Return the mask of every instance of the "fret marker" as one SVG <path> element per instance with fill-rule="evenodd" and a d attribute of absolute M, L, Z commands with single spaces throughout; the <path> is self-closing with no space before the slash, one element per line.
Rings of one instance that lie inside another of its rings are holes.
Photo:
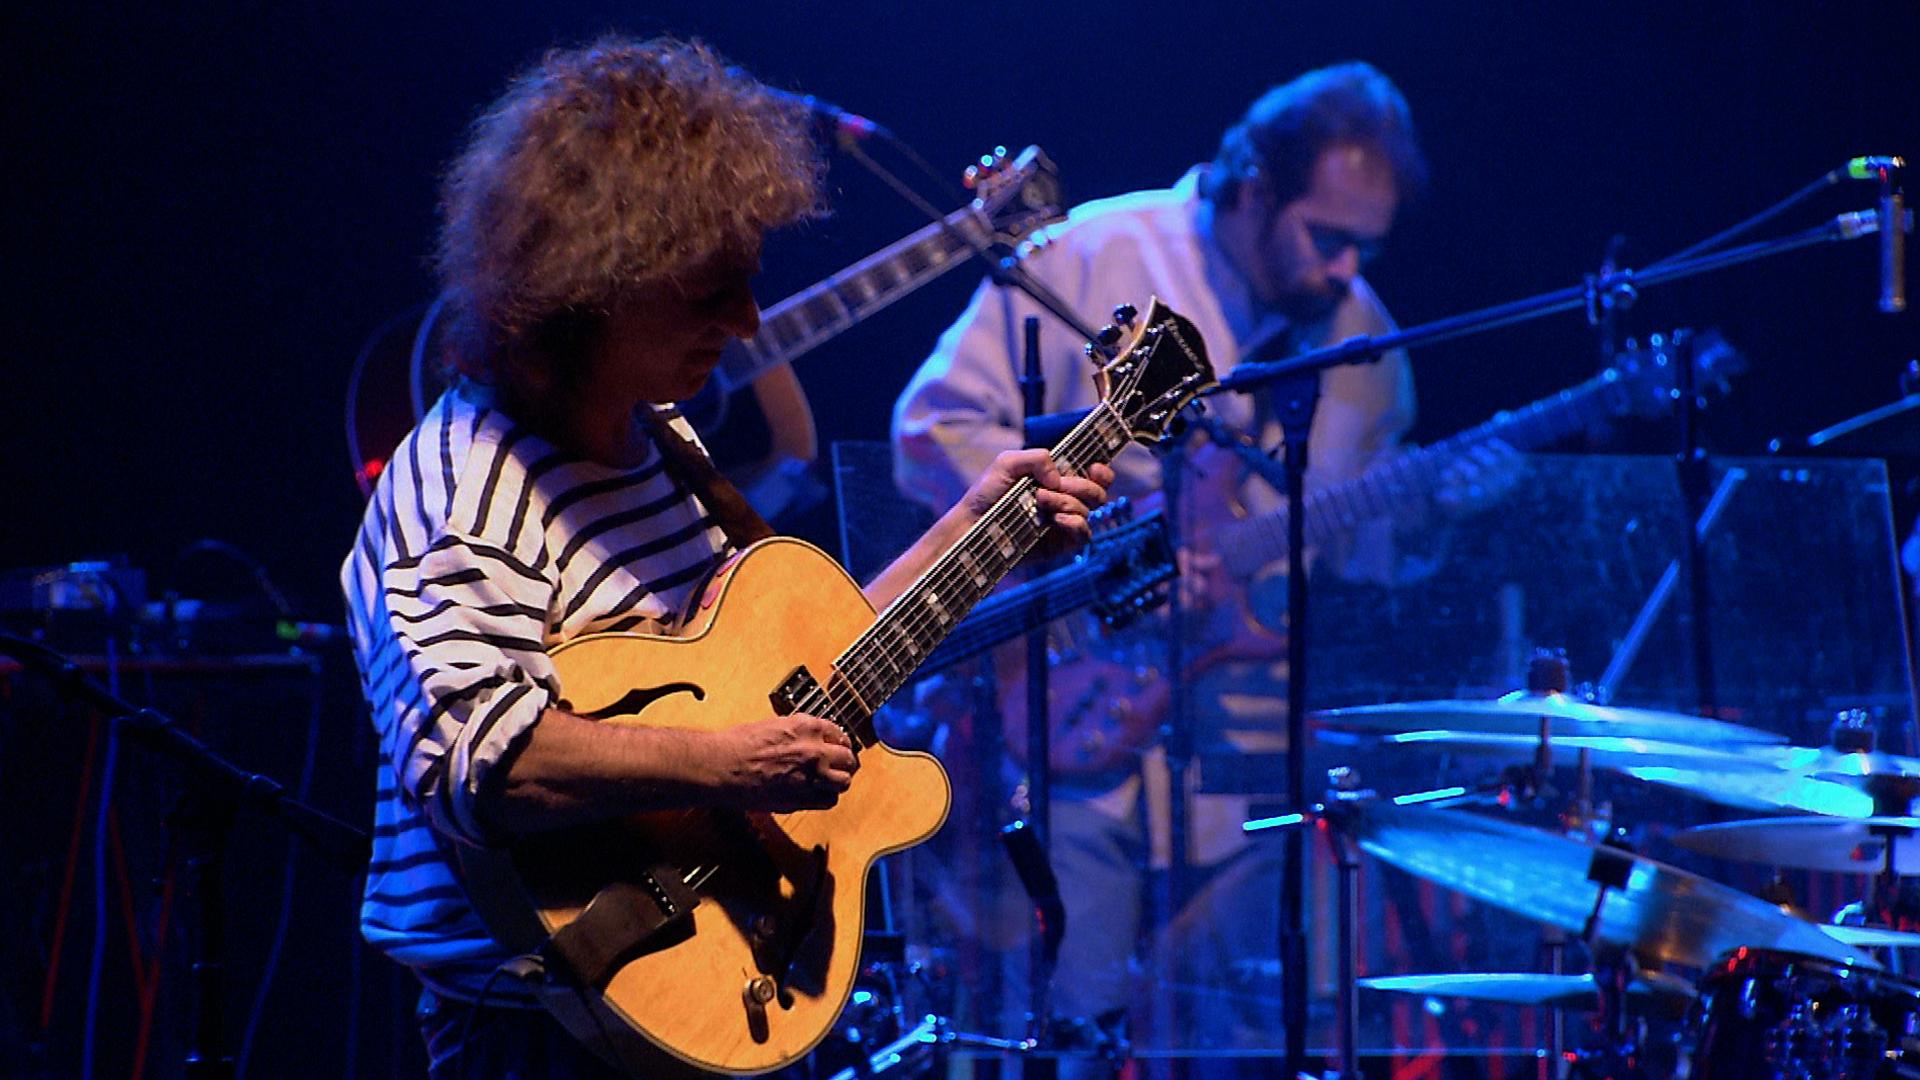
<path fill-rule="evenodd" d="M 977 561 L 970 552 L 963 551 L 958 554 L 958 560 L 971 578 L 976 586 L 984 588 L 989 580 L 981 571 Z"/>

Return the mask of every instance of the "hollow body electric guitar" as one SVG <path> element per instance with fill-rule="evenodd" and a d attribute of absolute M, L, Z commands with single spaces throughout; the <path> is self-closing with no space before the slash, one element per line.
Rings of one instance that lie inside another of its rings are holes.
<path fill-rule="evenodd" d="M 714 731 L 786 711 L 817 715 L 843 727 L 860 757 L 860 769 L 833 809 L 772 814 L 706 809 L 636 815 L 597 827 L 540 835 L 504 852 L 462 849 L 462 866 L 475 907 L 502 943 L 543 959 L 542 1001 L 574 1034 L 627 1071 L 654 1076 L 699 1071 L 754 1075 L 796 1062 L 827 1033 L 848 999 L 859 964 L 867 873 L 876 857 L 926 840 L 944 821 L 951 794 L 944 770 L 930 755 L 898 752 L 876 739 L 871 715 L 1043 535 L 1032 481 L 1020 480 L 920 578 L 876 617 L 855 582 L 818 548 L 779 537 L 750 546 L 716 575 L 701 611 L 677 639 L 629 633 L 587 635 L 552 652 L 567 709 L 606 722 Z M 1157 442 L 1179 410 L 1215 381 L 1193 326 L 1154 300 L 1121 337 L 1122 348 L 1098 373 L 1103 402 L 1051 452 L 1061 471 L 1076 474 L 1110 459 L 1130 441 Z"/>

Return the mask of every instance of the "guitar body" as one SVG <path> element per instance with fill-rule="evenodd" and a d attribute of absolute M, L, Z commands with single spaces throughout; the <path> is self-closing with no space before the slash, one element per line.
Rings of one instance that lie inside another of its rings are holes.
<path fill-rule="evenodd" d="M 876 741 L 864 746 L 851 786 L 833 809 L 774 815 L 687 810 L 639 815 L 610 825 L 533 838 L 505 856 L 462 854 L 480 915 L 509 948 L 528 951 L 574 920 L 600 889 L 636 869 L 664 862 L 687 871 L 716 864 L 722 868 L 698 885 L 690 935 L 624 963 L 601 992 L 556 986 L 542 992 L 547 1004 L 570 1030 L 616 1064 L 652 1075 L 698 1070 L 739 1074 L 762 1073 L 797 1061 L 829 1031 L 849 995 L 859 966 L 867 872 L 877 857 L 928 839 L 946 819 L 951 793 L 943 767 L 929 755 L 898 752 Z M 586 715 L 617 707 L 635 691 L 660 691 L 634 715 L 607 716 L 600 721 L 711 731 L 769 716 L 769 695 L 803 665 L 825 686 L 836 657 L 874 623 L 875 614 L 856 584 L 826 554 L 801 541 L 779 538 L 756 543 L 726 568 L 707 592 L 707 604 L 684 638 L 621 634 L 590 635 L 565 644 L 552 653 L 569 710 Z M 780 992 L 755 1014 L 748 985 L 759 977 L 773 978 Z"/>

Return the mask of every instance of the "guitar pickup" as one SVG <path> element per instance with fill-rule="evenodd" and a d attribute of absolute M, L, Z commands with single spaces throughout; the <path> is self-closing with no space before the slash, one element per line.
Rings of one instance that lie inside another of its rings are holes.
<path fill-rule="evenodd" d="M 770 703 L 776 715 L 789 715 L 802 710 L 801 702 L 815 695 L 822 695 L 821 687 L 810 672 L 803 666 L 794 669 L 770 695 Z"/>
<path fill-rule="evenodd" d="M 839 714 L 839 709 L 829 708 L 832 704 L 811 672 L 803 666 L 793 670 L 770 695 L 770 703 L 775 714 L 781 716 L 810 711 L 840 728 L 857 756 L 861 747 L 874 740 L 854 731 L 854 726 Z M 816 703 L 811 710 L 806 707 L 808 702 Z"/>

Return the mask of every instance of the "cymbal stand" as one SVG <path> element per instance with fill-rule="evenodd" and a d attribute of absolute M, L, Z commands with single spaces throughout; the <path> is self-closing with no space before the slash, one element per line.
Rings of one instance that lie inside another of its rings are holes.
<path fill-rule="evenodd" d="M 1358 1005 L 1357 990 L 1359 898 L 1357 886 L 1360 846 L 1348 826 L 1353 808 L 1372 802 L 1390 802 L 1396 805 L 1431 803 L 1457 804 L 1496 801 L 1513 786 L 1509 775 L 1472 787 L 1451 787 L 1385 797 L 1361 786 L 1358 772 L 1348 766 L 1328 770 L 1329 787 L 1324 802 L 1283 815 L 1246 821 L 1241 828 L 1248 834 L 1285 828 L 1289 840 L 1305 843 L 1299 827 L 1321 822 L 1339 870 L 1337 929 L 1338 955 L 1336 971 L 1340 1014 L 1337 1033 L 1336 1068 L 1326 1073 L 1323 1080 L 1354 1080 L 1361 1075 L 1358 1066 Z M 1285 1075 L 1302 1076 L 1311 1075 L 1291 1068 Z"/>
<path fill-rule="evenodd" d="M 1634 865 L 1632 854 L 1604 843 L 1593 846 L 1587 879 L 1600 887 L 1580 937 L 1592 959 L 1594 983 L 1601 1003 L 1591 1027 L 1600 1045 L 1589 1045 L 1566 1055 L 1571 1064 L 1568 1075 L 1579 1080 L 1646 1080 L 1648 1075 L 1626 1005 L 1628 988 L 1634 980 L 1636 969 L 1632 955 L 1624 950 L 1598 948 L 1598 935 L 1601 911 L 1611 890 L 1625 888 Z"/>
<path fill-rule="evenodd" d="M 1358 1026 L 1359 1020 L 1357 986 L 1358 944 L 1356 929 L 1359 919 L 1358 881 L 1359 851 L 1357 843 L 1343 828 L 1327 828 L 1324 833 L 1338 869 L 1337 959 L 1338 1015 L 1337 1068 L 1327 1074 L 1327 1080 L 1354 1080 L 1360 1076 L 1357 1058 Z M 1332 787 L 1328 797 L 1337 800 L 1358 791 L 1358 775 L 1349 767 L 1328 771 Z"/>

